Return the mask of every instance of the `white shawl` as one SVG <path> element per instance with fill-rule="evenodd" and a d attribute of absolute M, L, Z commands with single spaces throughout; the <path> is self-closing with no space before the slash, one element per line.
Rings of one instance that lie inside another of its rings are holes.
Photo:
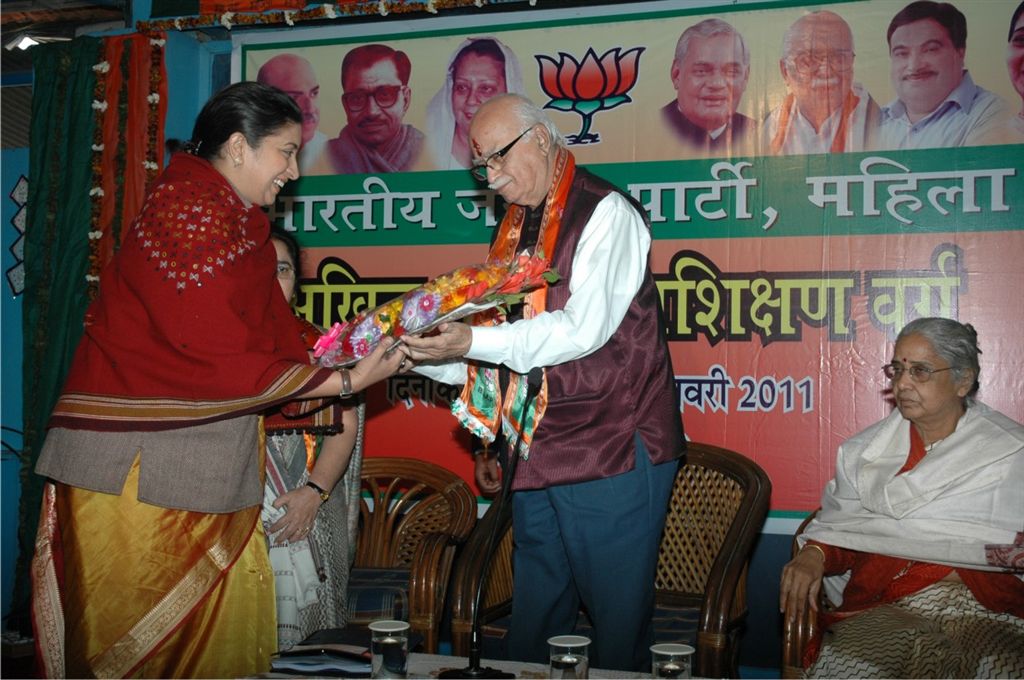
<path fill-rule="evenodd" d="M 505 57 L 505 80 L 508 93 L 525 94 L 519 62 L 516 56 L 508 47 L 492 36 L 466 38 L 451 54 L 445 72 L 445 84 L 433 97 L 428 104 L 426 118 L 426 134 L 434 167 L 439 170 L 458 169 L 463 168 L 451 154 L 452 140 L 455 133 L 455 121 L 452 103 L 453 74 L 452 69 L 455 59 L 464 48 L 481 39 L 493 40 Z"/>
<path fill-rule="evenodd" d="M 987 563 L 985 545 L 1014 543 L 1018 533 L 1024 531 L 1024 426 L 976 401 L 961 418 L 953 434 L 940 442 L 911 470 L 898 476 L 910 450 L 910 423 L 896 410 L 883 420 L 851 438 L 839 448 L 835 477 L 825 488 L 820 512 L 799 538 L 800 545 L 809 539 L 840 547 L 953 566 L 992 571 L 1002 570 Z M 849 574 L 826 579 L 826 589 L 831 600 L 838 605 Z"/>

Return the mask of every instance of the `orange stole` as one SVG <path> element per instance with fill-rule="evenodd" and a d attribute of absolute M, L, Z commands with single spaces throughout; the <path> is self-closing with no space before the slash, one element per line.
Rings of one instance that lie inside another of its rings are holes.
<path fill-rule="evenodd" d="M 534 431 L 542 419 L 548 403 L 547 380 L 545 375 L 525 424 L 519 422 L 520 415 L 513 406 L 520 391 L 522 376 L 513 372 L 504 395 L 500 394 L 499 382 L 494 369 L 482 369 L 477 363 L 469 362 L 467 369 L 467 379 L 459 399 L 466 405 L 467 412 L 488 430 L 497 436 L 504 417 L 529 447 Z M 550 263 L 557 243 L 563 214 L 575 172 L 575 157 L 566 148 L 558 148 L 555 160 L 552 181 L 546 200 L 534 255 L 542 255 Z M 489 251 L 488 262 L 510 263 L 516 258 L 525 219 L 525 209 L 521 206 L 510 204 Z M 546 309 L 547 285 L 525 294 L 522 318 L 529 320 Z M 504 318 L 493 311 L 476 315 L 473 325 L 496 325 Z M 474 393 L 480 390 L 491 392 L 490 387 L 477 385 L 489 382 L 493 386 L 494 398 L 489 393 L 484 399 L 474 398 Z"/>
<path fill-rule="evenodd" d="M 136 458 L 120 496 L 98 493 L 61 484 L 47 486 L 33 569 L 33 617 L 42 672 L 49 677 L 231 677 L 257 674 L 269 670 L 269 657 L 276 649 L 276 615 L 272 575 L 257 505 L 234 513 L 212 514 L 166 509 L 137 501 L 139 463 Z"/>

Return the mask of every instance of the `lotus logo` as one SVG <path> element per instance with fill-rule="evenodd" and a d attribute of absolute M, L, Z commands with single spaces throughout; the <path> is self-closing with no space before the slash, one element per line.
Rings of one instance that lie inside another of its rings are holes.
<path fill-rule="evenodd" d="M 635 47 L 622 54 L 620 47 L 609 49 L 603 56 L 598 57 L 593 49 L 589 47 L 582 61 L 578 61 L 571 55 L 560 51 L 558 61 L 546 55 L 534 55 L 539 62 L 541 87 L 551 100 L 543 107 L 568 112 L 575 112 L 583 118 L 582 127 L 578 134 L 566 136 L 570 145 L 600 143 L 600 133 L 591 132 L 592 118 L 598 111 L 609 110 L 632 100 L 627 94 L 637 82 L 639 57 L 645 48 Z"/>

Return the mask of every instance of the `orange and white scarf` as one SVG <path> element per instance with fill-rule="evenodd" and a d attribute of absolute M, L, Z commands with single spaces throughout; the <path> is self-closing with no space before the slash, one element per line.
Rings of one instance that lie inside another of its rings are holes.
<path fill-rule="evenodd" d="M 494 441 L 500 428 L 504 430 L 510 448 L 515 449 L 520 435 L 523 439 L 522 456 L 526 459 L 533 435 L 543 416 L 548 403 L 547 380 L 543 377 L 540 392 L 523 413 L 527 392 L 526 376 L 512 371 L 507 390 L 501 395 L 498 367 L 475 364 L 471 362 L 468 369 L 467 382 L 460 397 L 452 404 L 452 411 L 462 425 L 486 442 Z M 547 196 L 538 237 L 536 254 L 550 260 L 556 246 L 566 203 L 575 172 L 575 158 L 567 149 L 559 148 L 555 160 L 552 183 Z M 488 261 L 509 263 L 516 257 L 526 213 L 523 207 L 511 204 L 500 226 L 498 235 L 489 252 Z M 523 319 L 531 319 L 546 309 L 547 287 L 542 287 L 527 294 L 524 300 Z M 504 321 L 503 315 L 493 312 L 474 320 L 475 325 L 496 325 Z"/>

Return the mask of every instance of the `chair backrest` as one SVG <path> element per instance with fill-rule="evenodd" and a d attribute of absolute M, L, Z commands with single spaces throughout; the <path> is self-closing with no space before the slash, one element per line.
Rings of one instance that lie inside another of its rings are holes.
<path fill-rule="evenodd" d="M 656 597 L 660 602 L 699 606 L 701 610 L 698 632 L 698 668 L 709 677 L 720 677 L 736 673 L 735 627 L 746 611 L 746 571 L 752 548 L 768 511 L 771 484 L 765 472 L 753 461 L 738 453 L 716 446 L 692 442 L 688 446 L 685 460 L 676 477 L 662 538 L 655 581 Z"/>
<path fill-rule="evenodd" d="M 771 489 L 769 478 L 757 464 L 738 453 L 701 443 L 689 443 L 686 458 L 676 477 L 660 548 L 655 584 L 658 601 L 701 608 L 698 636 L 698 669 L 709 678 L 736 674 L 735 625 L 745 612 L 746 567 L 754 543 L 767 514 Z M 453 574 L 452 605 L 453 652 L 464 656 L 467 652 L 475 589 L 484 560 L 487 537 L 496 530 L 501 538 L 491 566 L 483 602 L 481 621 L 490 621 L 509 612 L 512 596 L 511 554 L 512 550 L 511 513 L 500 512 L 496 502 L 487 512 L 463 548 Z"/>
<path fill-rule="evenodd" d="M 389 457 L 364 458 L 361 476 L 364 497 L 360 505 L 360 529 L 355 564 L 360 567 L 410 567 L 417 548 L 425 536 L 434 533 L 447 534 L 459 542 L 468 536 L 476 521 L 476 499 L 466 482 L 449 470 L 423 460 Z"/>
<path fill-rule="evenodd" d="M 758 534 L 767 512 L 771 485 L 765 473 L 756 463 L 737 453 L 710 445 L 691 442 L 673 489 L 662 539 L 656 576 L 656 589 L 661 592 L 703 598 L 713 570 L 731 567 L 730 560 L 739 559 L 741 563 L 749 556 L 741 544 L 751 545 Z"/>

